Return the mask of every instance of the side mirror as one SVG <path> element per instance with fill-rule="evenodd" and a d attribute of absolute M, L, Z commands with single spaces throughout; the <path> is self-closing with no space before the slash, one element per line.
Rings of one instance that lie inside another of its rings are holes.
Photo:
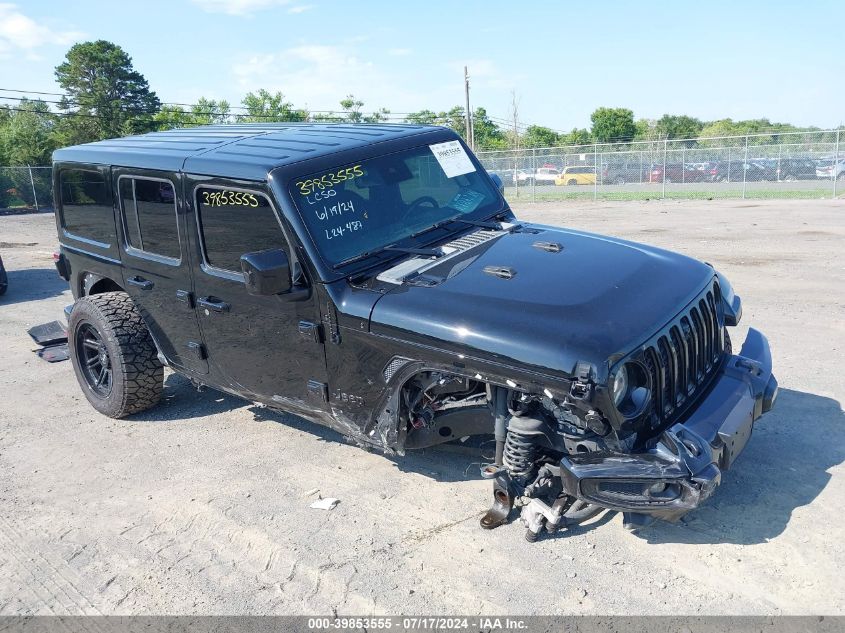
<path fill-rule="evenodd" d="M 498 190 L 502 194 L 504 194 L 504 185 L 502 180 L 500 176 L 496 173 L 488 172 L 488 174 Z"/>
<path fill-rule="evenodd" d="M 289 261 L 285 252 L 280 249 L 268 250 L 244 254 L 240 259 L 245 285 L 250 295 L 275 295 L 290 291 L 292 286 L 292 279 Z"/>

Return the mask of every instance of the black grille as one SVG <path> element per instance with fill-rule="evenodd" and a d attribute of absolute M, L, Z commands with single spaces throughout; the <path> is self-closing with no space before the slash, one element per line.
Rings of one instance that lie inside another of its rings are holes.
<path fill-rule="evenodd" d="M 653 338 L 644 351 L 645 363 L 651 376 L 654 400 L 654 411 L 659 421 L 666 421 L 700 391 L 714 371 L 724 351 L 723 317 L 721 311 L 721 298 L 718 284 L 714 283 L 703 293 L 681 314 Z"/>

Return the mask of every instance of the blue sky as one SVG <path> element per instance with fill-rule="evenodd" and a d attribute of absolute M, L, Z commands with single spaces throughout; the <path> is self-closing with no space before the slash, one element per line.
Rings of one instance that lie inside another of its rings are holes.
<path fill-rule="evenodd" d="M 842 46 L 844 1 L 692 2 L 614 2 L 465 2 L 432 0 L 426 3 L 374 1 L 294 0 L 156 0 L 117 2 L 27 0 L 16 4 L 0 2 L 0 88 L 57 91 L 52 72 L 73 41 L 104 38 L 123 46 L 163 101 L 192 103 L 199 97 L 224 98 L 236 105 L 247 90 L 280 90 L 297 105 L 317 110 L 336 109 L 338 101 L 350 92 L 365 102 L 365 110 L 384 106 L 397 114 L 427 108 L 439 110 L 463 103 L 463 65 L 470 66 L 473 105 L 484 105 L 492 116 L 507 118 L 511 108 L 511 90 L 518 94 L 520 121 L 564 130 L 589 126 L 589 114 L 598 106 L 630 107 L 638 118 L 656 118 L 665 113 L 688 114 L 704 119 L 768 117 L 772 121 L 831 127 L 845 121 L 845 57 Z"/>

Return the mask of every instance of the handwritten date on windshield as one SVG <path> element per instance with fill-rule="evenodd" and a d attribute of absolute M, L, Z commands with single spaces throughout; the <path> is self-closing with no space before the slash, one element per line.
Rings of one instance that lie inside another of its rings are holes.
<path fill-rule="evenodd" d="M 354 204 L 350 201 L 340 201 L 331 206 L 323 206 L 322 210 L 315 210 L 315 213 L 318 219 L 324 221 L 330 218 L 341 216 L 345 213 L 351 212 L 355 212 Z"/>

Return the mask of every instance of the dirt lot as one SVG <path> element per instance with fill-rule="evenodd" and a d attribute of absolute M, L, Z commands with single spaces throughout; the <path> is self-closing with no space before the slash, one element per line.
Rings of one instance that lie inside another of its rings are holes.
<path fill-rule="evenodd" d="M 336 433 L 211 392 L 198 393 L 180 376 L 168 375 L 163 405 L 134 419 L 117 421 L 98 416 L 81 395 L 68 362 L 50 365 L 34 356 L 26 328 L 58 317 L 71 296 L 54 271 L 50 255 L 56 244 L 52 215 L 0 216 L 0 250 L 9 272 L 10 287 L 0 309 L 0 614 L 300 613 L 725 614 L 845 614 L 842 570 L 845 566 L 845 423 L 840 403 L 845 397 L 845 263 L 845 206 L 841 201 L 725 202 L 521 205 L 521 218 L 593 230 L 674 249 L 711 262 L 729 276 L 745 304 L 744 326 L 753 325 L 769 335 L 782 390 L 776 409 L 760 421 L 744 454 L 710 502 L 677 525 L 661 524 L 638 536 L 623 531 L 620 516 L 605 515 L 586 527 L 529 545 L 518 522 L 486 533 L 477 524 L 488 502 L 490 484 L 478 478 L 477 457 L 433 449 L 396 460 L 348 446 Z M 332 512 L 308 509 L 313 488 L 342 500 Z"/>

